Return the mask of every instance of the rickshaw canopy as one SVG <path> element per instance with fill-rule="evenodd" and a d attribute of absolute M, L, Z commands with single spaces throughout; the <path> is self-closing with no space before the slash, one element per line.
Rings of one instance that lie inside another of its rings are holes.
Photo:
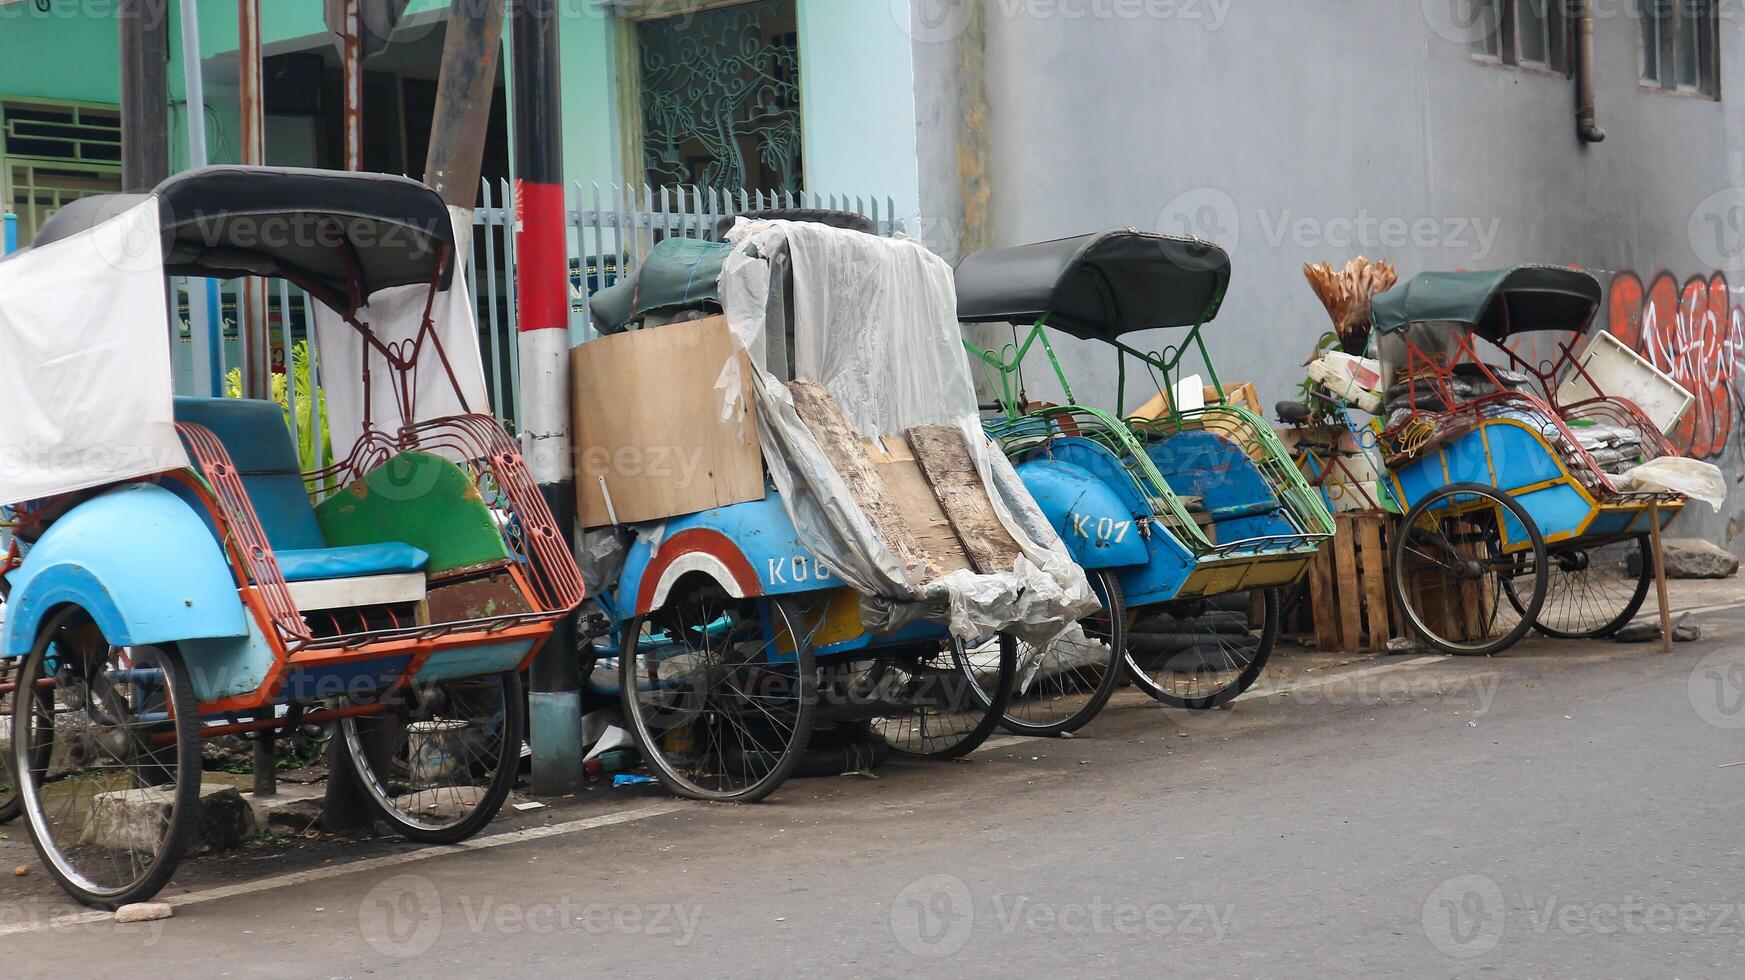
<path fill-rule="evenodd" d="M 1216 317 L 1230 278 L 1230 258 L 1219 246 L 1200 240 L 1127 229 L 977 253 L 964 258 L 956 270 L 959 321 L 968 323 L 1046 321 L 1048 325 L 1077 338 L 1113 342 L 1126 333 L 1164 327 L 1198 326 Z"/>
<path fill-rule="evenodd" d="M 227 279 L 250 275 L 286 279 L 304 288 L 325 304 L 347 314 L 381 289 L 417 284 L 446 288 L 452 275 L 454 235 L 451 219 L 442 199 L 425 185 L 401 176 L 264 167 L 214 166 L 183 172 L 159 184 L 150 194 L 101 195 L 71 202 L 45 222 L 34 243 L 39 247 L 95 227 L 156 196 L 165 274 Z"/>
<path fill-rule="evenodd" d="M 1372 317 L 1375 329 L 1391 334 L 1419 324 L 1446 324 L 1471 327 L 1487 339 L 1500 342 L 1516 333 L 1540 330 L 1585 332 L 1593 321 L 1602 300 L 1602 287 L 1590 273 L 1564 267 L 1529 265 L 1489 271 L 1423 273 L 1374 299 Z"/>

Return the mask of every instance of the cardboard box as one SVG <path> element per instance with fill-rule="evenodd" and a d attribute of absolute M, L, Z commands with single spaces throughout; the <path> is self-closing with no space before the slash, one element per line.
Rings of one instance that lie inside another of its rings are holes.
<path fill-rule="evenodd" d="M 577 501 L 584 528 L 640 523 L 764 498 L 765 480 L 749 366 L 735 348 L 724 316 L 604 336 L 572 350 L 572 411 L 576 451 Z M 727 392 L 716 387 L 730 361 L 738 361 L 739 401 L 731 418 L 722 418 Z"/>

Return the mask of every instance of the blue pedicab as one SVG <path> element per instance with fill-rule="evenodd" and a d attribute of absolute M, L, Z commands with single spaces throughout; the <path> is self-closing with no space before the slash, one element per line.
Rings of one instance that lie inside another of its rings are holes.
<path fill-rule="evenodd" d="M 1637 404 L 1605 393 L 1584 368 L 1574 348 L 1594 322 L 1603 294 L 1590 274 L 1565 268 L 1528 266 L 1494 271 L 1424 274 L 1376 298 L 1373 313 L 1385 364 L 1395 371 L 1382 438 L 1392 492 L 1407 514 L 1393 540 L 1388 579 L 1408 623 L 1423 640 L 1448 654 L 1493 655 L 1510 647 L 1534 628 L 1553 638 L 1605 637 L 1617 632 L 1638 613 L 1652 584 L 1651 536 L 1656 515 L 1663 529 L 1682 511 L 1687 499 L 1676 493 L 1619 489 L 1623 476 L 1638 465 L 1678 453 Z M 1557 344 L 1557 357 L 1530 361 L 1508 345 L 1530 331 Z M 1591 397 L 1563 405 L 1558 381 L 1580 374 Z M 1474 343 L 1481 338 L 1493 345 L 1508 365 L 1486 363 Z M 1623 559 L 1635 551 L 1634 569 Z"/>
<path fill-rule="evenodd" d="M 7 377 L 58 379 L 58 385 L 5 395 L 9 407 L 32 395 L 63 441 L 32 444 L 46 430 L 8 415 L 7 449 L 47 450 L 21 458 L 85 461 L 100 471 L 33 470 L 0 476 L 16 525 L 0 654 L 13 664 L 10 758 L 31 839 L 52 876 L 78 901 L 105 909 L 151 897 L 171 878 L 200 814 L 203 738 L 242 734 L 265 739 L 326 725 L 377 819 L 412 841 L 452 844 L 479 831 L 500 809 L 517 775 L 526 716 L 519 671 L 583 597 L 579 571 L 512 438 L 488 414 L 419 415 L 449 382 L 458 403 L 483 390 L 457 345 L 476 342 L 476 327 L 455 267 L 451 217 L 437 194 L 403 177 L 216 166 L 180 174 L 146 194 L 87 199 L 60 210 L 30 249 L 0 262 L 0 280 L 68 289 L 55 331 L 14 332 L 0 352 Z M 231 278 L 245 274 L 283 278 L 322 303 L 359 354 L 356 364 L 324 342 L 323 371 L 329 407 L 342 387 L 363 407 L 360 440 L 337 466 L 304 474 L 278 404 L 238 399 L 171 398 L 163 275 Z M 48 318 L 19 303 L 9 323 L 41 328 Z M 431 309 L 443 298 L 449 317 L 438 330 Z"/>
<path fill-rule="evenodd" d="M 1228 702 L 1250 687 L 1265 667 L 1278 633 L 1280 589 L 1298 580 L 1334 527 L 1320 496 L 1309 489 L 1267 423 L 1244 408 L 1225 403 L 1184 409 L 1162 396 L 1156 417 L 1127 418 L 1125 396 L 1129 358 L 1149 370 L 1160 394 L 1176 391 L 1185 354 L 1196 349 L 1215 390 L 1223 391 L 1200 332 L 1221 307 L 1231 270 L 1226 253 L 1206 242 L 1126 230 L 969 255 L 957 270 L 961 322 L 1014 324 L 1014 342 L 999 353 L 968 347 L 1000 373 L 1002 417 L 985 422 L 1103 600 L 1102 612 L 1040 653 L 1021 651 L 1020 662 L 1039 664 L 1022 677 L 1004 719 L 1008 729 L 1033 736 L 1067 733 L 1088 723 L 1106 703 L 1123 673 L 1154 699 L 1168 706 L 1204 711 Z M 1116 348 L 1120 383 L 1115 412 L 1072 403 L 1072 388 L 1047 337 L 1047 328 Z M 1022 389 L 1022 361 L 1040 341 L 1069 405 L 1035 405 Z M 1179 344 L 1158 352 L 1141 351 L 1121 340 L 1130 333 L 1164 327 L 1192 327 Z M 1015 327 L 1033 324 L 1020 343 Z"/>
<path fill-rule="evenodd" d="M 944 609 L 893 631 L 876 632 L 863 623 L 862 598 L 804 545 L 776 485 L 765 472 L 766 497 L 634 527 L 616 585 L 591 597 L 603 609 L 610 633 L 594 650 L 588 685 L 593 693 L 617 697 L 643 761 L 669 791 L 695 800 L 749 803 L 763 799 L 794 775 L 833 775 L 863 767 L 891 752 L 910 758 L 941 760 L 963 757 L 995 732 L 1017 673 L 1017 644 L 1004 634 L 972 643 L 955 638 L 941 625 Z M 687 310 L 718 311 L 714 289 L 682 276 L 676 306 L 640 299 L 682 320 Z M 778 381 L 793 380 L 793 311 L 790 304 L 783 329 L 769 339 L 768 367 Z M 862 217 L 831 212 L 763 212 L 759 218 L 791 219 L 861 231 Z M 684 262 L 695 263 L 697 251 L 728 247 L 681 241 Z M 787 270 L 782 294 L 792 296 L 792 266 L 784 254 L 770 264 Z M 596 297 L 594 309 L 624 316 L 609 297 Z M 626 412 L 660 410 L 652 403 L 622 406 Z M 638 287 L 629 280 L 616 288 L 627 292 Z"/>

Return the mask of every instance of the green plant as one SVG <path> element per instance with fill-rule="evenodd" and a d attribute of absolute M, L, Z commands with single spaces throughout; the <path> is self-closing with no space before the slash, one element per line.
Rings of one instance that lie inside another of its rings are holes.
<path fill-rule="evenodd" d="M 294 427 L 300 466 L 303 471 L 310 472 L 326 468 L 333 462 L 329 424 L 323 391 L 312 383 L 308 341 L 297 341 L 288 353 L 288 371 L 272 375 L 272 400 L 279 404 L 289 425 L 292 421 L 289 394 L 293 390 L 296 395 L 297 416 Z M 226 374 L 226 397 L 242 398 L 242 378 L 240 368 L 233 368 Z"/>

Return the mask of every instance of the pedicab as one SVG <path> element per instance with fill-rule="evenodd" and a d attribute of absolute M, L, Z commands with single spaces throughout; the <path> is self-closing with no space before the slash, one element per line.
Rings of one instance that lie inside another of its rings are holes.
<path fill-rule="evenodd" d="M 590 589 L 612 631 L 599 645 L 589 689 L 619 697 L 629 729 L 647 765 L 670 792 L 701 800 L 748 802 L 765 798 L 793 774 L 835 775 L 887 754 L 937 760 L 962 757 L 995 731 L 1018 670 L 1015 641 L 1003 628 L 1022 618 L 1041 625 L 1043 602 L 1068 601 L 1055 632 L 1089 607 L 1089 590 L 1063 549 L 1021 548 L 1045 568 L 1012 559 L 944 572 L 938 536 L 917 550 L 891 504 L 906 489 L 932 501 L 917 465 L 939 444 L 956 442 L 959 462 L 983 455 L 999 464 L 972 480 L 1011 510 L 1031 509 L 1018 537 L 1054 538 L 1007 464 L 981 433 L 967 363 L 958 355 L 949 266 L 914 242 L 885 239 L 815 221 L 763 220 L 743 230 L 744 240 L 699 258 L 713 247 L 691 241 L 671 247 L 688 271 L 707 264 L 709 274 L 672 276 L 672 300 L 662 299 L 656 275 L 620 284 L 664 325 L 644 324 L 640 335 L 682 329 L 691 312 L 726 310 L 751 372 L 751 424 L 763 448 L 762 497 L 600 533 L 627 544 L 615 587 Z M 960 605 L 994 605 L 978 632 L 961 629 Z M 646 404 L 613 404 L 598 410 L 629 414 L 653 410 Z M 736 309 L 730 288 L 736 281 L 755 306 Z M 807 282 L 801 269 L 832 269 L 827 282 Z M 710 367 L 702 383 L 712 391 L 729 387 Z M 1059 598 L 1066 579 L 1076 582 L 1076 599 Z M 620 308 L 607 297 L 594 311 Z"/>
<path fill-rule="evenodd" d="M 1603 392 L 1576 353 L 1600 309 L 1602 286 L 1588 273 L 1561 267 L 1523 266 L 1493 271 L 1423 274 L 1375 298 L 1373 316 L 1389 385 L 1382 441 L 1391 489 L 1406 515 L 1392 543 L 1388 580 L 1408 624 L 1425 642 L 1449 654 L 1492 655 L 1508 649 L 1534 628 L 1554 638 L 1606 637 L 1617 632 L 1638 613 L 1652 583 L 1651 536 L 1677 518 L 1688 498 L 1644 476 L 1678 453 L 1636 402 Z M 1579 376 L 1589 397 L 1565 403 L 1560 382 Z M 1556 356 L 1532 360 L 1517 348 L 1550 342 Z M 1502 356 L 1480 357 L 1479 339 Z"/>
<path fill-rule="evenodd" d="M 1023 734 L 1053 735 L 1081 728 L 1105 705 L 1123 673 L 1151 697 L 1168 706 L 1204 711 L 1225 704 L 1249 688 L 1265 667 L 1279 631 L 1279 590 L 1298 580 L 1334 528 L 1323 502 L 1310 490 L 1268 424 L 1247 408 L 1228 404 L 1201 332 L 1220 310 L 1230 275 L 1229 256 L 1212 243 L 1130 230 L 971 254 L 956 269 L 961 322 L 1013 325 L 1013 341 L 998 352 L 967 344 L 974 355 L 999 372 L 1001 415 L 985 423 L 1091 580 L 1103 604 L 1100 612 L 1042 652 L 1013 698 L 1004 723 Z M 1079 404 L 1049 340 L 1048 330 L 1115 348 L 1119 383 L 1114 412 Z M 1023 361 L 1040 343 L 1068 404 L 1033 403 L 1023 389 Z M 1159 391 L 1155 417 L 1127 417 L 1126 391 L 1130 361 L 1147 370 Z M 1184 361 L 1196 353 L 1219 400 L 1198 408 L 1177 403 Z M 1123 339 L 1140 330 L 1190 327 L 1180 342 L 1156 352 L 1136 348 Z M 1020 342 L 1019 324 L 1031 324 Z"/>
<path fill-rule="evenodd" d="M 238 734 L 261 740 L 326 725 L 376 818 L 410 841 L 451 844 L 477 832 L 498 812 L 517 776 L 526 715 L 519 672 L 584 595 L 574 558 L 509 434 L 486 414 L 475 319 L 455 262 L 451 218 L 437 194 L 403 177 L 215 166 L 173 176 L 151 192 L 80 200 L 51 217 L 30 249 L 0 262 L 0 437 L 10 462 L 0 481 L 0 503 L 18 508 L 0 654 L 14 663 L 10 756 L 30 838 L 53 878 L 79 902 L 105 909 L 151 897 L 171 879 L 202 812 L 202 739 Z M 283 278 L 312 298 L 333 439 L 356 435 L 340 463 L 305 474 L 280 407 L 269 401 L 172 397 L 164 275 Z"/>

